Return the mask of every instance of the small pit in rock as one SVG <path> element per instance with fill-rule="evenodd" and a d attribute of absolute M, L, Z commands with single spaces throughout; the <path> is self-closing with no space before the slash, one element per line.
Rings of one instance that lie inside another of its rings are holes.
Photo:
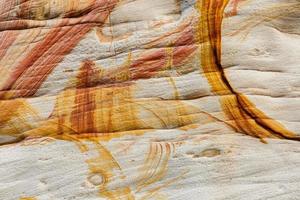
<path fill-rule="evenodd" d="M 187 155 L 191 155 L 193 158 L 206 157 L 213 157 L 217 156 L 221 154 L 221 150 L 213 148 L 209 148 L 211 149 L 206 149 L 200 152 L 190 152 L 192 151 L 187 152 Z"/>
<path fill-rule="evenodd" d="M 97 186 L 101 185 L 103 182 L 103 177 L 102 176 L 98 174 L 93 174 L 95 175 L 92 175 L 88 177 L 88 181 L 94 185 Z"/>
<path fill-rule="evenodd" d="M 217 149 L 207 149 L 205 150 L 204 150 L 197 155 L 193 155 L 195 156 L 202 157 L 213 157 L 217 156 L 221 154 L 221 150 Z"/>

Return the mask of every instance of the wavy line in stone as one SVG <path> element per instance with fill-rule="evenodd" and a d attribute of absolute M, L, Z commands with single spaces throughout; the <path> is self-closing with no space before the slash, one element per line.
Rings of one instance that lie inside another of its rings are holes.
<path fill-rule="evenodd" d="M 207 79 L 211 86 L 214 93 L 220 96 L 220 100 L 224 112 L 229 120 L 233 120 L 232 126 L 235 127 L 236 131 L 247 134 L 251 136 L 260 138 L 264 142 L 265 137 L 295 140 L 300 140 L 300 137 L 295 135 L 294 133 L 286 129 L 283 125 L 267 116 L 254 105 L 246 96 L 235 91 L 227 79 L 221 63 L 221 33 L 222 21 L 224 14 L 224 10 L 229 1 L 230 0 L 209 0 L 207 1 L 198 1 L 198 7 L 200 15 L 198 29 L 200 41 L 204 40 L 200 38 L 208 38 L 208 42 L 201 43 L 201 67 L 204 71 Z"/>
<path fill-rule="evenodd" d="M 146 132 L 161 129 L 177 129 L 184 131 L 219 120 L 211 116 L 199 109 L 180 100 L 182 97 L 173 78 L 168 71 L 174 70 L 179 75 L 190 69 L 185 69 L 186 60 L 195 54 L 199 43 L 201 48 L 201 67 L 214 93 L 220 96 L 220 102 L 230 124 L 236 131 L 260 138 L 268 137 L 299 140 L 299 138 L 259 110 L 243 95 L 234 90 L 230 84 L 221 65 L 221 26 L 225 8 L 229 0 L 210 0 L 206 1 L 197 1 L 200 15 L 199 25 L 196 29 L 198 38 L 196 45 L 193 29 L 189 28 L 173 40 L 169 36 L 180 31 L 181 27 L 173 29 L 163 37 L 158 37 L 143 46 L 149 47 L 134 57 L 130 51 L 124 63 L 114 69 L 100 68 L 93 60 L 83 60 L 74 82 L 71 78 L 69 86 L 56 94 L 55 105 L 49 117 L 45 119 L 41 119 L 38 113 L 22 97 L 33 97 L 47 77 L 62 60 L 91 29 L 104 23 L 117 1 L 95 1 L 95 7 L 88 7 L 81 11 L 86 15 L 77 19 L 67 19 L 80 13 L 72 12 L 64 13 L 61 17 L 65 19 L 53 19 L 55 24 L 41 41 L 28 51 L 26 58 L 18 65 L 14 65 L 11 73 L 2 72 L 5 76 L 4 87 L 2 83 L 1 105 L 0 124 L 1 135 L 5 133 L 20 140 L 25 138 L 42 137 L 51 137 L 76 143 L 82 152 L 91 150 L 87 143 L 92 143 L 100 156 L 87 160 L 89 175 L 88 180 L 98 187 L 100 195 L 109 199 L 134 199 L 134 191 L 127 185 L 113 186 L 113 176 L 122 181 L 126 179 L 119 164 L 103 143 L 113 138 L 129 135 L 140 135 Z M 151 145 L 140 174 L 146 181 L 138 183 L 137 190 L 141 191 L 146 187 L 150 188 L 149 193 L 143 197 L 148 198 L 162 187 L 151 185 L 165 178 L 171 154 L 172 144 L 161 142 L 156 142 Z M 174 101 L 165 101 L 157 98 L 135 99 L 136 88 L 135 81 L 139 79 L 145 79 L 164 76 L 172 90 Z M 38 20 L 48 16 L 48 12 L 38 9 L 34 11 L 32 16 L 27 12 L 30 4 L 24 4 L 21 23 L 14 24 L 19 28 L 32 28 L 34 24 L 39 24 Z M 16 34 L 7 40 L 7 44 L 0 44 L 9 47 L 14 41 L 23 37 Z M 155 48 L 163 42 L 169 41 L 169 46 L 162 48 Z M 13 1 L 7 1 L 6 7 L 14 7 Z M 27 121 L 29 115 L 33 119 L 34 123 Z M 9 12 L 0 14 L 9 18 Z M 14 26 L 11 22 L 4 22 L 8 25 Z M 168 185 L 172 183 L 168 181 L 164 185 Z M 1 37 L 8 38 L 4 33 Z M 182 25 L 189 27 L 189 23 Z M 8 53 L 3 51 L 3 55 Z"/>

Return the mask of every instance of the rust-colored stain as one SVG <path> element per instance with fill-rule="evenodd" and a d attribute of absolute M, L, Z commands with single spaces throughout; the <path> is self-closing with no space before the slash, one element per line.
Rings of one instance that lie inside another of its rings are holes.
<path fill-rule="evenodd" d="M 75 93 L 74 108 L 71 114 L 71 127 L 78 133 L 83 133 L 88 132 L 92 133 L 97 131 L 94 124 L 94 112 L 96 108 L 95 94 L 91 92 L 93 84 L 93 79 L 97 78 L 92 76 L 96 73 L 93 68 L 94 63 L 90 61 L 85 61 L 80 69 L 80 72 L 77 78 L 78 79 L 77 88 Z"/>
<path fill-rule="evenodd" d="M 9 32 L 0 32 L 0 36 L 1 40 L 0 45 L 0 60 L 4 57 L 7 52 L 8 48 L 12 45 L 15 40 L 16 40 L 19 33 L 16 31 L 12 32 L 13 33 Z"/>
<path fill-rule="evenodd" d="M 47 34 L 46 38 L 35 47 L 18 66 L 16 66 L 14 71 L 6 81 L 6 83 L 2 89 L 3 90 L 11 90 L 15 92 L 6 94 L 3 98 L 8 99 L 20 97 L 26 97 L 34 95 L 42 83 L 51 72 L 58 63 L 61 62 L 65 54 L 69 53 L 72 49 L 82 37 L 84 35 L 90 30 L 91 26 L 89 25 L 80 25 L 76 26 L 70 26 L 66 28 L 55 28 Z M 69 39 L 67 43 L 63 42 L 67 39 Z M 56 54 L 60 56 L 52 56 Z"/>
<path fill-rule="evenodd" d="M 53 70 L 63 59 L 88 32 L 94 27 L 96 23 L 101 23 L 103 24 L 109 15 L 117 1 L 101 1 L 96 4 L 94 10 L 87 14 L 77 19 L 77 24 L 68 27 L 68 21 L 63 21 L 58 24 L 49 31 L 43 40 L 38 43 L 17 66 L 15 66 L 13 71 L 6 80 L 1 89 L 8 92 L 0 94 L 0 98 L 5 99 L 9 99 L 21 97 L 28 97 L 33 96 L 47 77 Z M 103 7 L 107 9 L 103 12 Z M 88 23 L 82 23 L 84 22 L 90 22 Z"/>

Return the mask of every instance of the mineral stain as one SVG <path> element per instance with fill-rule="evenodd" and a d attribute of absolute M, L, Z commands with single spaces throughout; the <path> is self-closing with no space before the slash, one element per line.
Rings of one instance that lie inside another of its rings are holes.
<path fill-rule="evenodd" d="M 300 137 L 285 128 L 283 125 L 267 116 L 261 111 L 244 95 L 234 90 L 234 89 L 230 84 L 227 78 L 221 63 L 221 32 L 222 22 L 224 14 L 224 10 L 229 1 L 230 0 L 209 0 L 205 1 L 198 1 L 197 5 L 200 16 L 198 27 L 198 33 L 201 49 L 201 67 L 205 73 L 206 78 L 211 86 L 214 93 L 220 96 L 220 102 L 229 122 L 236 131 L 255 137 L 259 138 L 264 142 L 264 138 L 275 138 L 295 140 L 300 140 Z"/>
<path fill-rule="evenodd" d="M 23 134 L 12 125 L 8 135 L 22 135 L 22 138 L 49 136 L 58 139 L 68 140 L 77 143 L 82 151 L 87 151 L 88 149 L 84 142 L 86 140 L 93 144 L 99 156 L 87 160 L 90 174 L 88 180 L 98 187 L 100 195 L 109 199 L 135 199 L 130 187 L 126 185 L 111 189 L 109 185 L 116 175 L 122 180 L 126 178 L 122 172 L 121 168 L 111 152 L 102 145 L 100 141 L 105 141 L 128 134 L 140 135 L 150 130 L 161 129 L 176 129 L 187 130 L 198 121 L 202 111 L 186 104 L 180 100 L 180 94 L 172 77 L 168 80 L 174 91 L 174 101 L 167 102 L 155 99 L 139 100 L 134 98 L 135 85 L 134 80 L 142 78 L 151 78 L 158 74 L 158 71 L 170 69 L 175 65 L 184 61 L 185 57 L 194 53 L 196 49 L 195 45 L 180 47 L 195 38 L 190 30 L 173 42 L 177 47 L 164 49 L 144 54 L 132 61 L 130 57 L 123 67 L 122 76 L 125 80 L 109 75 L 107 84 L 97 82 L 103 72 L 97 71 L 95 64 L 89 60 L 85 60 L 80 67 L 76 80 L 75 88 L 66 89 L 57 95 L 55 107 L 50 117 L 38 127 L 31 128 Z M 267 137 L 285 139 L 300 140 L 295 134 L 285 128 L 278 122 L 268 117 L 261 111 L 244 95 L 237 92 L 230 84 L 221 65 L 221 28 L 225 8 L 230 0 L 198 0 L 197 5 L 200 17 L 197 29 L 197 38 L 200 45 L 201 52 L 200 56 L 202 69 L 214 93 L 219 96 L 222 107 L 230 125 L 238 132 L 244 133 L 262 140 Z M 0 99 L 7 99 L 0 102 L 1 106 L 5 106 L 4 112 L 0 113 L 0 125 L 7 124 L 15 117 L 23 118 L 19 112 L 34 113 L 22 100 L 14 100 L 19 97 L 33 97 L 46 78 L 63 58 L 69 53 L 85 34 L 91 30 L 93 24 L 83 24 L 74 27 L 70 26 L 65 29 L 60 30 L 56 27 L 49 32 L 44 39 L 35 46 L 29 56 L 22 61 L 16 66 L 16 70 L 8 77 L 0 95 Z M 166 174 L 171 153 L 174 148 L 172 144 L 166 143 L 152 143 L 148 155 L 143 166 L 140 170 L 142 179 L 137 186 L 137 191 L 141 190 L 162 179 Z M 216 156 L 221 153 L 217 150 L 208 150 L 200 155 L 208 157 Z M 62 42 L 60 36 L 64 38 L 72 38 L 67 46 Z M 37 18 L 44 17 L 41 10 L 37 12 Z M 59 56 L 52 58 L 54 50 L 58 52 Z M 149 118 L 141 118 L 142 114 L 147 114 Z M 81 27 L 80 33 L 76 35 L 78 27 Z M 102 17 L 107 17 L 112 8 Z M 35 198 L 20 198 L 30 200 Z M 23 111 L 17 111 L 22 107 Z M 48 50 L 51 45 L 52 51 Z M 209 122 L 214 119 L 208 118 Z M 153 192 L 159 189 L 154 188 Z"/>

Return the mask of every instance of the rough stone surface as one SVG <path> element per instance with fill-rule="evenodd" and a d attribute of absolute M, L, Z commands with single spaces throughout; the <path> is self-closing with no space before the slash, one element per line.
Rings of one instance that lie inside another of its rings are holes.
<path fill-rule="evenodd" d="M 300 193 L 300 53 L 300 0 L 85 0 L 0 0 L 0 200 L 96 200 L 100 199 L 181 200 L 197 199 L 210 200 L 288 200 L 299 199 Z"/>

